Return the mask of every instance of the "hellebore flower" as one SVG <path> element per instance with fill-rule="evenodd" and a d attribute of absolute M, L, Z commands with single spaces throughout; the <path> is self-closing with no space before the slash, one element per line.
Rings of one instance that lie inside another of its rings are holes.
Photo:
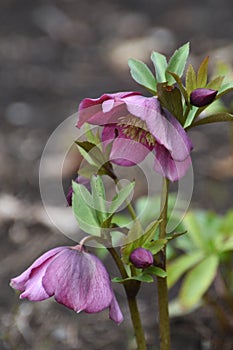
<path fill-rule="evenodd" d="M 82 176 L 77 176 L 74 181 L 77 183 L 81 184 L 87 187 L 88 190 L 90 187 L 90 181 L 89 179 Z M 72 206 L 72 200 L 73 190 L 72 186 L 70 186 L 67 193 L 66 198 L 68 206 Z"/>
<path fill-rule="evenodd" d="M 190 95 L 190 100 L 191 104 L 197 107 L 202 107 L 207 105 L 213 102 L 216 96 L 218 91 L 210 89 L 204 88 L 199 88 L 194 90 L 193 90 Z"/>
<path fill-rule="evenodd" d="M 101 261 L 94 255 L 85 251 L 83 246 L 79 245 L 74 247 L 58 247 L 48 251 L 40 257 L 25 271 L 20 275 L 12 279 L 10 284 L 13 288 L 21 291 L 20 299 L 26 298 L 32 301 L 42 301 L 54 295 L 56 301 L 77 312 L 85 311 L 87 313 L 98 313 L 109 306 L 109 317 L 118 324 L 122 322 L 123 317 L 111 286 L 109 275 Z"/>
<path fill-rule="evenodd" d="M 154 260 L 152 253 L 148 250 L 140 247 L 141 248 L 136 248 L 135 251 L 134 249 L 130 255 L 130 260 L 136 268 L 146 268 L 152 265 Z"/>
<path fill-rule="evenodd" d="M 140 163 L 146 156 L 151 151 L 155 153 L 155 159 L 154 170 L 173 181 L 177 180 L 183 176 L 191 164 L 190 153 L 192 146 L 191 142 L 185 131 L 177 120 L 166 110 L 162 109 L 159 100 L 155 97 L 145 97 L 136 92 L 122 92 L 111 94 L 104 94 L 100 98 L 94 99 L 86 98 L 80 103 L 79 110 L 79 119 L 77 125 L 79 128 L 86 122 L 90 124 L 103 126 L 102 140 L 105 144 L 113 141 L 110 156 L 110 160 L 118 165 L 127 166 L 131 166 Z"/>

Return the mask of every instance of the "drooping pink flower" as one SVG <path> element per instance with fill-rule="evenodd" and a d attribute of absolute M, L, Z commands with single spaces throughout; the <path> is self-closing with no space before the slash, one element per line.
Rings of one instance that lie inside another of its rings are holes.
<path fill-rule="evenodd" d="M 41 301 L 53 296 L 56 301 L 77 312 L 84 311 L 88 313 L 97 313 L 109 307 L 109 317 L 117 323 L 121 323 L 123 319 L 122 314 L 112 288 L 109 275 L 102 262 L 94 255 L 85 251 L 83 247 L 79 245 L 74 247 L 60 247 L 50 250 L 37 259 L 29 268 L 20 275 L 12 279 L 10 284 L 13 288 L 21 291 L 20 299 L 26 298 L 32 301 Z"/>
<path fill-rule="evenodd" d="M 113 141 L 110 157 L 111 161 L 122 166 L 131 166 L 140 163 L 147 155 L 151 151 L 155 153 L 155 159 L 154 170 L 173 181 L 183 177 L 191 164 L 190 153 L 192 148 L 192 144 L 187 134 L 175 117 L 161 107 L 159 100 L 155 97 L 145 97 L 136 92 L 122 92 L 112 94 L 104 94 L 100 98 L 94 99 L 86 98 L 80 103 L 79 110 L 79 119 L 77 125 L 79 128 L 86 122 L 91 124 L 103 126 L 102 140 L 105 144 Z"/>
<path fill-rule="evenodd" d="M 131 252 L 131 253 L 129 258 L 133 265 L 138 268 L 146 268 L 152 265 L 153 265 L 154 259 L 152 253 L 148 250 L 144 248 L 140 247 L 135 249 Z"/>

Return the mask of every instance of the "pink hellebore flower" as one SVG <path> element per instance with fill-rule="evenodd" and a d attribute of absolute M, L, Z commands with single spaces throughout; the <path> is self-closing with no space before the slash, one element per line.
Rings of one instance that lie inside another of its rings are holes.
<path fill-rule="evenodd" d="M 54 295 L 56 301 L 77 312 L 84 311 L 88 313 L 98 313 L 109 306 L 109 317 L 118 324 L 122 322 L 123 317 L 111 286 L 109 275 L 101 261 L 94 255 L 85 251 L 81 245 L 73 247 L 58 247 L 48 251 L 40 257 L 25 271 L 20 275 L 12 279 L 10 284 L 13 288 L 21 291 L 20 299 L 26 298 L 32 301 L 42 301 Z"/>
<path fill-rule="evenodd" d="M 94 99 L 87 98 L 81 101 L 79 108 L 79 119 L 77 125 L 79 128 L 86 122 L 90 124 L 103 126 L 102 141 L 106 143 L 113 141 L 110 157 L 111 161 L 122 166 L 131 166 L 143 161 L 147 154 L 152 151 L 155 153 L 155 159 L 154 170 L 158 172 L 172 181 L 175 181 L 184 176 L 191 163 L 190 153 L 192 148 L 191 142 L 185 131 L 175 117 L 161 107 L 159 100 L 155 97 L 145 97 L 136 92 L 120 92 L 111 94 L 104 94 L 100 98 Z"/>

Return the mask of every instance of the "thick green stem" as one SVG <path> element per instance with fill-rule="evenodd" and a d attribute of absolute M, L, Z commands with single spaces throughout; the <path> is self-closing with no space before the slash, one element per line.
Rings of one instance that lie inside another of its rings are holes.
<path fill-rule="evenodd" d="M 170 350 L 170 324 L 168 306 L 168 296 L 167 277 L 163 278 L 157 277 L 158 298 L 159 316 L 159 323 L 160 345 L 160 350 Z M 161 196 L 161 212 L 160 219 L 162 220 L 160 224 L 159 234 L 159 238 L 162 239 L 166 238 L 167 215 L 168 203 L 168 196 L 169 180 L 165 178 L 163 180 L 163 184 Z M 166 247 L 161 252 L 161 266 L 166 272 Z"/>
<path fill-rule="evenodd" d="M 127 300 L 129 307 L 130 312 L 133 326 L 137 345 L 137 350 L 146 350 L 146 343 L 144 333 L 141 322 L 140 315 L 138 309 L 136 298 L 136 296 L 140 287 L 140 283 L 137 281 L 129 281 L 124 284 L 124 288 L 127 296 Z M 119 256 L 114 248 L 108 248 L 108 250 L 113 258 L 121 274 L 122 278 L 127 278 L 128 276 L 123 263 L 122 262 Z"/>
<path fill-rule="evenodd" d="M 130 311 L 132 321 L 134 329 L 135 336 L 137 344 L 137 349 L 140 350 L 145 350 L 147 349 L 144 335 L 143 329 L 142 327 L 139 313 L 136 298 L 136 296 L 127 296 L 128 303 Z"/>

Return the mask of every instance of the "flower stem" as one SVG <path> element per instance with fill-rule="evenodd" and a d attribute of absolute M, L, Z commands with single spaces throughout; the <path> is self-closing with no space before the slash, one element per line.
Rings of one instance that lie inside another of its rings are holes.
<path fill-rule="evenodd" d="M 136 296 L 127 296 L 128 303 L 129 307 L 135 335 L 137 344 L 137 349 L 140 350 L 145 350 L 147 349 L 144 335 L 143 328 L 142 327 L 139 313 L 136 298 Z"/>
<path fill-rule="evenodd" d="M 127 300 L 129 307 L 130 312 L 136 340 L 137 346 L 137 350 L 146 350 L 146 343 L 144 333 L 142 326 L 137 304 L 136 296 L 139 290 L 140 286 L 140 282 L 136 281 L 126 281 L 128 282 L 124 283 L 124 288 L 127 296 Z M 114 248 L 110 247 L 112 248 L 107 248 L 109 252 L 113 258 L 121 274 L 122 278 L 127 278 L 128 276 L 123 263 L 122 262 L 117 252 Z"/>
<path fill-rule="evenodd" d="M 160 350 L 170 350 L 170 326 L 168 306 L 168 295 L 167 278 L 157 277 L 158 298 L 159 316 L 159 323 L 160 345 Z M 163 185 L 161 195 L 161 210 L 160 219 L 162 219 L 159 229 L 159 238 L 162 239 L 166 238 L 167 215 L 168 205 L 168 198 L 169 180 L 165 178 L 163 180 Z M 161 252 L 161 266 L 166 272 L 166 246 Z"/>

